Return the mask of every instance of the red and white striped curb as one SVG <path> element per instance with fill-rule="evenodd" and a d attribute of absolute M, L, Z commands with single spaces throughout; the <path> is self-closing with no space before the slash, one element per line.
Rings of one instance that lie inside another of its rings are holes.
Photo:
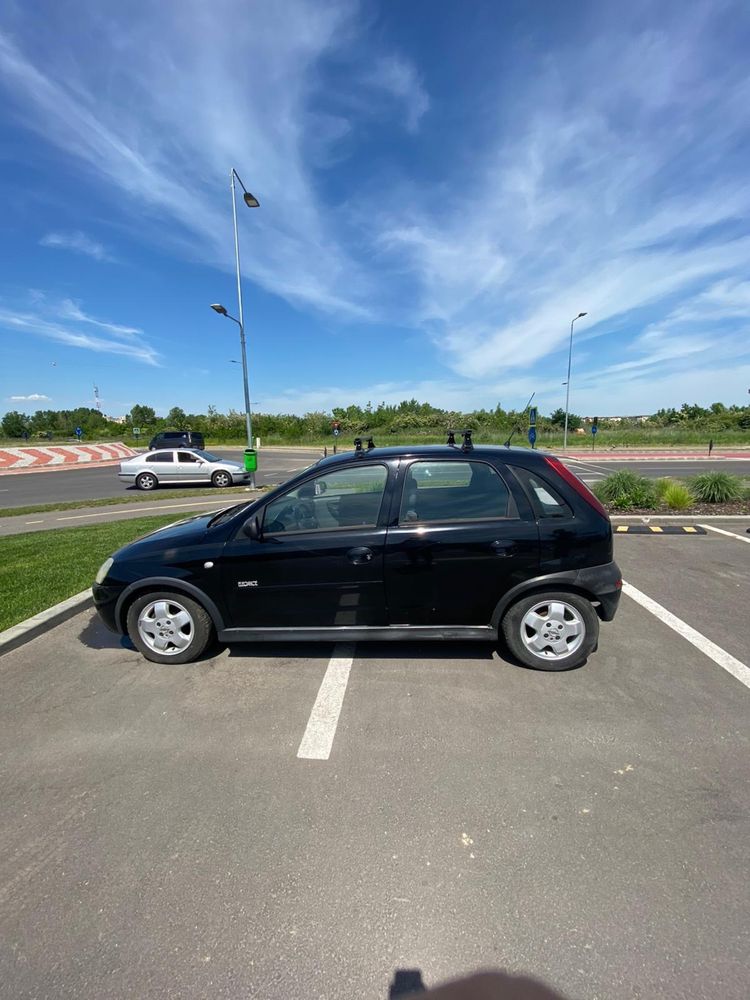
<path fill-rule="evenodd" d="M 113 464 L 136 454 L 135 450 L 120 442 L 108 444 L 92 445 L 30 446 L 0 449 L 0 473 L 38 471 L 85 465 Z"/>

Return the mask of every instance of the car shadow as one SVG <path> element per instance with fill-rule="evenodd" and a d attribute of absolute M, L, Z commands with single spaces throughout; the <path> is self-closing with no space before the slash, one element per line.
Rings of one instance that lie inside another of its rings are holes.
<path fill-rule="evenodd" d="M 78 637 L 81 644 L 92 650 L 108 650 L 123 649 L 136 652 L 136 648 L 128 637 L 119 635 L 110 631 L 101 620 L 98 615 L 94 615 L 81 631 Z"/>

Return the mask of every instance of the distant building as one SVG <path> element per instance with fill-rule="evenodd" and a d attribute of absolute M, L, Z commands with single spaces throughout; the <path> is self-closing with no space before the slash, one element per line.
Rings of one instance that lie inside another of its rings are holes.
<path fill-rule="evenodd" d="M 598 419 L 601 422 L 620 423 L 624 422 L 631 423 L 646 423 L 651 418 L 651 414 L 643 415 L 626 415 L 604 416 L 599 416 Z M 593 423 L 594 416 L 587 416 L 582 418 L 585 423 L 589 424 Z"/>
<path fill-rule="evenodd" d="M 111 422 L 118 424 L 127 424 L 127 418 L 126 414 L 121 416 L 107 416 L 106 419 Z"/>

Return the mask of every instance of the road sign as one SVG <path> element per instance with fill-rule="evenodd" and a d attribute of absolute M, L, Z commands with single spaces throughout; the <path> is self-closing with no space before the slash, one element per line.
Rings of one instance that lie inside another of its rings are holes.
<path fill-rule="evenodd" d="M 595 424 L 593 424 L 591 428 L 591 430 L 592 434 L 596 434 L 598 431 L 598 426 Z"/>
<path fill-rule="evenodd" d="M 339 436 L 340 432 L 340 429 L 336 427 L 336 428 L 333 429 L 333 434 L 335 437 Z"/>
<path fill-rule="evenodd" d="M 76 437 L 79 439 L 81 438 L 83 432 L 81 427 L 76 427 L 75 432 Z"/>
<path fill-rule="evenodd" d="M 536 428 L 532 426 L 528 431 L 528 439 L 533 448 L 535 444 L 536 438 Z"/>
<path fill-rule="evenodd" d="M 538 410 L 537 407 L 531 407 L 529 410 L 529 427 L 535 427 L 537 423 L 537 414 Z"/>

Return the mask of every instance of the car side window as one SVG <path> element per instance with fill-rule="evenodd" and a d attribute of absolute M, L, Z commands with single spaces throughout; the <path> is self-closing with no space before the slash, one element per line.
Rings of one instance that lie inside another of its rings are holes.
<path fill-rule="evenodd" d="M 263 525 L 264 534 L 300 531 L 327 531 L 377 525 L 387 479 L 387 467 L 381 464 L 352 467 L 320 475 L 306 482 L 269 503 L 265 510 Z"/>
<path fill-rule="evenodd" d="M 177 455 L 179 463 L 186 463 L 199 464 L 200 461 L 198 457 L 188 452 L 178 452 Z"/>
<path fill-rule="evenodd" d="M 536 517 L 544 519 L 551 518 L 569 518 L 574 516 L 571 508 L 554 487 L 543 477 L 524 468 L 514 467 L 514 473 L 521 482 L 531 501 Z"/>
<path fill-rule="evenodd" d="M 146 457 L 147 462 L 174 462 L 174 454 L 170 450 L 165 452 L 154 452 Z"/>
<path fill-rule="evenodd" d="M 400 524 L 446 521 L 456 522 L 519 517 L 515 502 L 505 482 L 496 469 L 487 463 L 478 461 L 416 461 L 409 466 L 405 474 L 399 517 Z"/>

